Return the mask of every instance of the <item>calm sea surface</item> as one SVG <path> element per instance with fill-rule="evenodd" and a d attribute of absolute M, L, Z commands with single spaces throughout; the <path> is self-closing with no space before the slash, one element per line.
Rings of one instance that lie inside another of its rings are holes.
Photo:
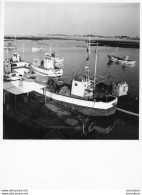
<path fill-rule="evenodd" d="M 50 42 L 52 50 L 60 53 L 60 57 L 64 58 L 64 76 L 63 76 L 66 81 L 70 82 L 73 77 L 78 70 L 85 62 L 87 56 L 86 47 L 87 44 L 83 41 L 64 40 L 36 41 L 27 41 L 23 40 L 19 41 L 16 41 L 17 48 L 15 51 L 16 52 L 20 53 L 22 58 L 26 61 L 32 62 L 34 58 L 41 60 L 45 57 L 45 52 L 48 52 L 50 47 Z M 109 64 L 108 61 L 107 53 L 114 53 L 115 48 L 109 47 L 104 47 L 100 46 L 102 47 L 98 47 L 97 75 L 104 75 L 108 74 L 112 76 L 114 82 L 122 82 L 126 81 L 129 86 L 129 93 L 139 96 L 139 49 L 127 48 L 118 48 L 118 56 L 122 57 L 126 55 L 131 59 L 136 61 L 136 66 L 131 68 L 132 67 L 126 67 L 115 63 Z M 73 137 L 65 136 L 63 130 L 62 133 L 66 139 L 128 139 L 139 139 L 139 133 L 138 120 L 136 120 L 127 116 L 117 113 L 115 115 L 109 118 L 97 118 L 96 126 L 92 131 L 80 134 Z M 37 135 L 33 133 L 27 133 L 24 128 L 25 127 L 20 127 L 21 134 L 19 131 L 19 126 L 18 129 L 14 126 L 10 128 L 7 124 L 4 123 L 4 129 L 6 129 L 6 137 L 15 139 L 18 138 L 34 138 L 32 139 L 42 138 L 42 135 Z M 91 48 L 90 62 L 91 76 L 92 76 L 94 71 L 95 53 L 95 48 L 93 45 Z M 4 57 L 11 57 L 14 50 L 12 49 L 7 51 L 5 48 Z M 32 47 L 40 47 L 41 44 L 44 49 L 39 52 L 32 52 Z M 5 42 L 5 46 L 6 44 L 9 42 Z M 15 133 L 18 132 L 18 134 Z"/>

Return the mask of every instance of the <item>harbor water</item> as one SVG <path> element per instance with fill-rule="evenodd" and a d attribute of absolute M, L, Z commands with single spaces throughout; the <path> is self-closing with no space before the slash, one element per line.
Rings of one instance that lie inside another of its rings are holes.
<path fill-rule="evenodd" d="M 87 57 L 87 44 L 85 41 L 65 40 L 42 40 L 38 41 L 28 40 L 17 40 L 16 43 L 17 49 L 4 49 L 4 58 L 11 57 L 12 53 L 16 52 L 21 54 L 22 59 L 31 63 L 35 58 L 41 61 L 44 57 L 46 52 L 48 52 L 50 48 L 54 51 L 59 53 L 60 57 L 64 58 L 64 73 L 63 77 L 66 82 L 70 83 L 72 78 L 75 76 L 81 66 L 84 64 Z M 82 131 L 72 134 L 66 130 L 58 131 L 58 134 L 55 135 L 56 139 L 112 139 L 110 140 L 117 139 L 127 140 L 132 139 L 139 139 L 139 122 L 138 118 L 116 112 L 115 116 L 107 117 L 97 117 L 93 119 L 89 119 L 90 125 L 91 130 L 85 129 L 82 126 Z M 120 64 L 112 63 L 110 64 L 108 59 L 107 54 L 115 54 L 115 47 L 101 46 L 98 49 L 97 71 L 97 75 L 110 75 L 113 82 L 124 82 L 128 83 L 129 89 L 129 93 L 133 94 L 139 97 L 139 49 L 133 48 L 118 48 L 117 57 L 129 56 L 130 61 L 135 59 L 136 63 L 135 67 L 124 66 Z M 4 138 L 11 139 L 48 139 L 48 136 L 45 136 L 44 132 L 37 132 L 25 126 L 14 123 L 9 123 L 7 118 L 4 122 Z M 91 46 L 90 63 L 90 77 L 93 77 L 95 58 L 95 46 Z M 42 45 L 43 49 L 38 52 L 32 52 L 32 47 L 39 47 Z M 49 138 L 54 140 L 54 135 Z M 4 43 L 8 44 L 9 40 Z M 47 118 L 48 121 L 48 115 Z"/>

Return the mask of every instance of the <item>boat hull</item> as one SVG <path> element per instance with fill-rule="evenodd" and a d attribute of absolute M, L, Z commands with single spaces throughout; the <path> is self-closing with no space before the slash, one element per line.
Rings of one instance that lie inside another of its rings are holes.
<path fill-rule="evenodd" d="M 63 70 L 61 69 L 56 69 L 58 70 L 52 69 L 54 70 L 51 69 L 47 70 L 49 69 L 44 69 L 37 67 L 33 65 L 31 65 L 31 69 L 34 70 L 32 71 L 39 75 L 43 76 L 56 77 L 64 75 L 63 74 Z"/>
<path fill-rule="evenodd" d="M 79 113 L 90 116 L 108 116 L 113 115 L 116 111 L 117 107 L 116 105 L 108 109 L 102 109 L 90 108 L 84 107 L 73 105 L 75 109 L 75 111 L 77 111 Z M 71 106 L 72 108 L 72 105 Z"/>
<path fill-rule="evenodd" d="M 32 52 L 37 52 L 42 50 L 44 48 L 36 48 L 32 47 Z"/>
<path fill-rule="evenodd" d="M 79 113 L 90 116 L 108 116 L 112 115 L 116 112 L 117 106 L 115 105 L 110 108 L 106 109 L 93 108 L 89 108 L 84 106 L 80 106 L 73 104 L 62 101 L 55 100 L 55 102 L 53 103 L 57 104 L 57 105 L 73 111 Z M 53 100 L 55 99 L 50 98 Z"/>
<path fill-rule="evenodd" d="M 34 72 L 39 75 L 43 76 L 56 77 L 64 75 L 63 74 L 63 70 L 61 69 L 54 70 L 56 69 L 53 70 L 51 69 L 48 70 L 37 67 L 32 64 L 31 67 L 31 68 L 33 71 Z"/>
<path fill-rule="evenodd" d="M 60 106 L 61 106 L 76 112 L 90 116 L 109 116 L 114 114 L 117 108 L 117 102 L 118 98 L 117 97 L 113 100 L 110 102 L 97 102 L 86 100 L 78 99 L 68 96 L 66 96 L 54 93 L 47 91 L 46 92 L 46 97 L 51 98 L 49 99 L 54 100 L 54 102 Z"/>
<path fill-rule="evenodd" d="M 22 61 L 23 62 L 12 62 L 11 64 L 12 68 L 16 68 L 17 66 L 17 68 L 22 67 L 29 67 L 30 63 Z"/>

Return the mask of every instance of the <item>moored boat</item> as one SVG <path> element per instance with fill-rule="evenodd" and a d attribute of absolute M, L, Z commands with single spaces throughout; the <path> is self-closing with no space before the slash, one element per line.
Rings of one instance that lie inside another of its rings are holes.
<path fill-rule="evenodd" d="M 118 47 L 115 49 L 117 49 L 115 54 L 114 55 L 112 54 L 107 54 L 110 62 L 120 63 L 121 64 L 127 66 L 131 66 L 131 67 L 135 66 L 136 62 L 137 61 L 131 60 L 129 60 L 129 56 L 125 56 L 122 58 L 118 57 Z"/>
<path fill-rule="evenodd" d="M 123 65 L 128 65 L 135 66 L 136 62 L 136 61 L 131 60 L 127 59 L 130 57 L 126 56 L 125 56 L 122 58 L 112 55 L 109 55 L 108 53 L 108 57 L 110 61 L 122 64 Z"/>
<path fill-rule="evenodd" d="M 30 63 L 29 62 L 25 62 L 24 59 L 23 61 L 19 53 L 13 53 L 11 58 L 7 59 L 6 59 L 4 63 L 9 61 L 9 62 L 11 65 L 12 69 L 18 68 L 21 67 L 29 67 Z"/>
<path fill-rule="evenodd" d="M 46 91 L 46 95 L 47 97 L 52 99 L 53 100 L 58 101 L 61 105 L 66 107 L 77 112 L 87 115 L 92 116 L 108 116 L 114 114 L 116 110 L 117 102 L 117 97 L 109 96 L 107 100 L 102 98 L 89 100 L 82 99 L 75 97 L 71 96 L 73 95 L 67 96 L 63 95 L 54 93 L 49 91 Z"/>
<path fill-rule="evenodd" d="M 32 52 L 37 52 L 44 49 L 42 46 L 40 47 L 32 47 Z"/>
<path fill-rule="evenodd" d="M 33 60 L 35 61 L 31 64 L 31 68 L 33 72 L 39 75 L 53 77 L 58 77 L 63 75 L 63 63 L 64 59 L 60 58 L 58 54 L 59 53 L 52 52 L 48 52 L 50 53 L 45 53 L 45 58 L 40 62 L 36 59 Z"/>
<path fill-rule="evenodd" d="M 85 70 L 87 71 L 87 76 L 76 76 L 72 81 L 71 85 L 68 85 L 62 82 L 57 79 L 54 79 L 53 85 L 52 83 L 53 88 L 47 87 L 47 89 L 45 95 L 50 99 L 56 104 L 74 111 L 75 112 L 90 116 L 108 116 L 114 114 L 116 110 L 117 106 L 117 102 L 118 98 L 110 93 L 106 94 L 100 93 L 96 86 L 97 86 L 98 82 L 96 78 L 97 53 L 97 49 L 96 48 L 95 68 L 94 79 L 90 79 L 89 74 L 90 70 L 89 69 L 90 46 L 88 50 L 89 52 L 89 53 L 87 57 Z M 43 93 L 40 90 L 39 91 L 39 93 Z"/>

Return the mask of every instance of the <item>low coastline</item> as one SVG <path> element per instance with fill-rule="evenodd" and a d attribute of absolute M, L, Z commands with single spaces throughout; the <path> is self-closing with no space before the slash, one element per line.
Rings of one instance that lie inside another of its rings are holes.
<path fill-rule="evenodd" d="M 129 38 L 106 38 L 92 37 L 91 40 L 91 46 L 95 46 L 97 43 L 100 46 L 113 47 L 130 48 L 139 48 L 140 46 L 140 41 L 139 39 Z M 86 36 L 18 36 L 17 35 L 16 40 L 30 40 L 34 41 L 45 40 L 68 40 L 79 41 L 83 41 L 87 42 L 88 41 L 88 37 Z M 4 37 L 5 41 L 11 41 L 11 36 L 6 36 Z"/>

